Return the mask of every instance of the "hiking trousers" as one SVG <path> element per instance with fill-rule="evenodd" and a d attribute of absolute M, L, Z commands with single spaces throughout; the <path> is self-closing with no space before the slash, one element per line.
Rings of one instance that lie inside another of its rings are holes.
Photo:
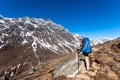
<path fill-rule="evenodd" d="M 90 66 L 89 61 L 89 57 L 87 56 L 85 56 L 85 60 L 86 68 L 88 71 Z"/>

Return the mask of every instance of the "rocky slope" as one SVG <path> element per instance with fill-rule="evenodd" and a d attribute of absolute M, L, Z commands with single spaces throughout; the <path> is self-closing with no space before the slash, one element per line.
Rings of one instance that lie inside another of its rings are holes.
<path fill-rule="evenodd" d="M 94 47 L 97 49 L 99 49 L 95 52 L 94 57 L 95 55 L 95 60 L 98 64 L 102 65 L 101 66 L 98 72 L 97 73 L 96 77 L 95 75 L 95 80 L 100 80 L 97 78 L 100 78 L 104 80 L 119 80 L 120 78 L 120 38 L 119 38 L 117 39 L 116 39 L 107 43 L 103 45 L 97 46 Z"/>
<path fill-rule="evenodd" d="M 117 39 L 110 41 L 104 44 L 93 46 L 93 52 L 89 55 L 90 59 L 91 67 L 90 66 L 90 71 L 86 71 L 84 64 L 81 68 L 82 63 L 81 63 L 79 72 L 76 73 L 77 70 L 76 69 L 77 64 L 75 64 L 76 62 L 74 57 L 74 60 L 69 58 L 68 60 L 64 61 L 63 62 L 58 65 L 61 65 L 57 68 L 56 72 L 57 70 L 58 72 L 54 74 L 57 75 L 59 74 L 58 78 L 55 79 L 58 80 L 63 80 L 61 79 L 66 80 L 120 80 L 120 38 L 117 38 Z M 74 76 L 68 76 L 73 72 L 75 73 Z M 84 60 L 84 57 L 81 58 Z M 67 65 L 67 69 L 66 67 Z"/>
<path fill-rule="evenodd" d="M 18 75 L 20 73 L 32 67 L 42 63 L 43 62 L 47 62 L 48 60 L 56 58 L 74 52 L 75 45 L 74 45 L 76 41 L 75 40 L 73 36 L 69 31 L 65 29 L 60 25 L 55 23 L 48 19 L 48 20 L 39 19 L 35 18 L 23 17 L 25 18 L 7 18 L 0 16 L 0 76 L 3 76 L 4 74 L 8 74 L 12 76 Z M 18 69 L 19 67 L 19 70 L 15 70 Z"/>

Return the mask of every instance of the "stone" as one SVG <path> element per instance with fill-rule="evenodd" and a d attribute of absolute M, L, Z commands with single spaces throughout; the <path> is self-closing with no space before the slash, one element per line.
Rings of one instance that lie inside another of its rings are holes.
<path fill-rule="evenodd" d="M 83 80 L 81 79 L 86 80 L 90 80 L 90 77 L 85 74 L 78 74 L 77 76 L 76 74 L 76 79 L 80 79 Z"/>
<path fill-rule="evenodd" d="M 96 72 L 89 71 L 88 74 L 93 77 L 96 75 Z"/>
<path fill-rule="evenodd" d="M 22 80 L 32 80 L 29 78 L 25 78 Z"/>
<path fill-rule="evenodd" d="M 10 76 L 13 77 L 14 76 L 14 72 L 11 72 Z"/>
<path fill-rule="evenodd" d="M 28 74 L 30 75 L 35 73 L 36 71 L 36 69 L 33 69 L 29 71 Z"/>
<path fill-rule="evenodd" d="M 114 60 L 118 62 L 120 62 L 120 54 L 116 54 L 115 56 L 114 54 Z"/>

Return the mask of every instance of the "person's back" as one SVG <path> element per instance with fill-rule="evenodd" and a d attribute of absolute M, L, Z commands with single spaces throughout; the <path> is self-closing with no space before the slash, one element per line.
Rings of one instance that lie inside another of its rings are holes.
<path fill-rule="evenodd" d="M 82 54 L 83 53 L 85 57 L 86 69 L 89 70 L 89 57 L 88 56 L 90 52 L 91 54 L 92 48 L 93 47 L 91 47 L 89 38 L 82 38 L 84 39 L 80 40 L 80 44 L 82 44 L 81 49 Z"/>

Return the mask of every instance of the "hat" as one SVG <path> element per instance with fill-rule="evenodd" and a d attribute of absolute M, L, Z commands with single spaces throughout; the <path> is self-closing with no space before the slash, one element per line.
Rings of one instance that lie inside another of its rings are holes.
<path fill-rule="evenodd" d="M 79 39 L 79 40 L 83 40 L 84 38 L 82 35 Z"/>

